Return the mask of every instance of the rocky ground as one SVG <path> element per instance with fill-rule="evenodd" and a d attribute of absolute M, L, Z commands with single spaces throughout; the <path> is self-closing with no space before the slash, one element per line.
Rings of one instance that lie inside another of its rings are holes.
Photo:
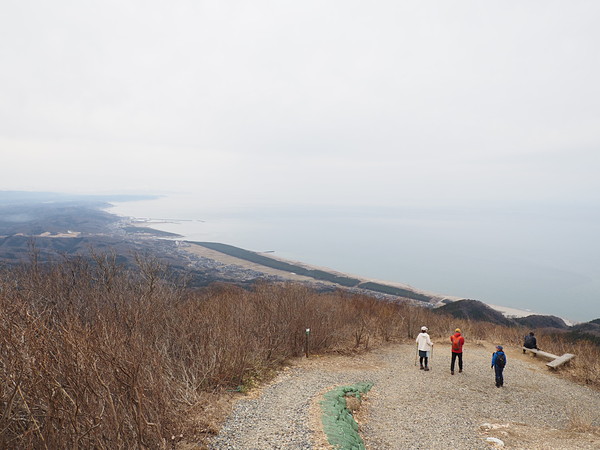
<path fill-rule="evenodd" d="M 465 365 L 463 373 L 450 374 L 450 348 L 444 342 L 435 346 L 430 372 L 420 371 L 415 362 L 415 347 L 411 344 L 396 344 L 354 357 L 330 356 L 298 360 L 266 387 L 239 401 L 219 434 L 209 446 L 213 449 L 302 449 L 329 448 L 320 426 L 320 403 L 323 393 L 336 386 L 371 380 L 374 384 L 358 415 L 363 439 L 368 449 L 442 449 L 486 449 L 500 444 L 485 440 L 492 437 L 503 442 L 505 448 L 521 449 L 585 449 L 600 448 L 600 420 L 597 413 L 600 409 L 600 393 L 590 388 L 576 384 L 547 369 L 543 361 L 522 354 L 520 349 L 507 349 L 508 363 L 505 373 L 505 387 L 496 389 L 490 363 L 493 346 L 487 343 L 467 344 L 464 355 Z"/>

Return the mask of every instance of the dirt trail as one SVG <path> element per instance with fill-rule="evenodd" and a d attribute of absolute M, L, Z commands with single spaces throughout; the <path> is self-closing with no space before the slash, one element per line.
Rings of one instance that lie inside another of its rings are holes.
<path fill-rule="evenodd" d="M 545 449 L 600 448 L 599 418 L 600 392 L 574 383 L 548 370 L 543 362 L 521 353 L 520 349 L 507 349 L 508 363 L 505 372 L 505 388 L 496 388 L 490 363 L 493 346 L 484 344 L 467 344 L 464 351 L 465 367 L 463 373 L 450 374 L 450 345 L 435 345 L 430 372 L 420 371 L 415 364 L 415 347 L 410 344 L 393 345 L 354 357 L 330 356 L 297 360 L 293 368 L 285 371 L 255 396 L 239 402 L 211 448 L 248 449 L 273 449 L 328 448 L 319 429 L 319 404 L 322 394 L 334 386 L 372 380 L 374 385 L 360 413 L 362 438 L 369 449 L 438 448 L 472 449 L 493 447 L 485 439 L 490 436 L 502 440 L 507 448 Z"/>

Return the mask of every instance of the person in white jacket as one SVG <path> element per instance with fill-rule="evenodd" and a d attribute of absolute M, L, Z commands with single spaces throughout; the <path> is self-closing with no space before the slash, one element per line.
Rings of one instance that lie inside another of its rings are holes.
<path fill-rule="evenodd" d="M 416 341 L 418 347 L 420 367 L 421 370 L 427 371 L 429 370 L 428 365 L 429 352 L 432 350 L 433 344 L 428 333 L 427 334 L 428 328 L 424 326 L 421 329 L 421 333 L 417 336 Z"/>

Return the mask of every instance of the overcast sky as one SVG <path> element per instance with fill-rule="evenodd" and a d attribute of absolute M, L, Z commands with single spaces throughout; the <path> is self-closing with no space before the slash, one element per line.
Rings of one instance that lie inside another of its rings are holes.
<path fill-rule="evenodd" d="M 600 3 L 596 1 L 356 1 L 350 0 L 258 1 L 54 0 L 3 0 L 0 18 L 0 190 L 38 190 L 68 192 L 203 192 L 207 202 L 231 204 L 379 204 L 383 205 L 556 202 L 596 204 L 600 201 Z"/>

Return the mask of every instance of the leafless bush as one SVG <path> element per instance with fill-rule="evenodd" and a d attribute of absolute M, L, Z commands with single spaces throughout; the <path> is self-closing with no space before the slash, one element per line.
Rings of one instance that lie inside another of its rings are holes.
<path fill-rule="evenodd" d="M 319 293 L 298 285 L 259 284 L 251 291 L 228 285 L 218 285 L 199 291 L 183 290 L 164 279 L 165 269 L 158 261 L 138 258 L 139 270 L 127 270 L 117 264 L 115 255 L 92 254 L 92 259 L 76 258 L 41 267 L 35 259 L 30 265 L 0 272 L 0 448 L 66 448 L 70 447 L 119 448 L 168 447 L 171 443 L 171 435 L 191 435 L 204 431 L 197 420 L 208 393 L 224 388 L 247 387 L 279 367 L 285 360 L 302 354 L 306 328 L 311 328 L 310 347 L 312 352 L 350 349 L 355 345 L 367 346 L 375 339 L 391 339 L 403 320 L 399 307 L 339 292 Z"/>
<path fill-rule="evenodd" d="M 277 370 L 289 358 L 303 355 L 306 329 L 310 328 L 310 348 L 313 353 L 362 350 L 381 342 L 415 336 L 422 324 L 429 326 L 434 338 L 446 338 L 458 326 L 476 338 L 520 345 L 521 331 L 472 322 L 464 323 L 406 303 L 396 304 L 341 292 L 319 293 L 299 285 L 259 283 L 251 291 L 230 285 L 217 285 L 193 292 L 165 279 L 166 269 L 159 261 L 138 257 L 139 270 L 128 270 L 118 265 L 115 256 L 94 254 L 92 259 L 74 258 L 41 267 L 34 258 L 31 265 L 0 272 L 0 448 L 170 448 L 173 435 L 197 442 L 203 433 L 216 431 L 216 424 L 207 418 L 215 401 L 213 393 L 229 389 L 245 390 Z M 575 362 L 579 378 L 598 385 L 598 354 L 590 346 Z"/>

